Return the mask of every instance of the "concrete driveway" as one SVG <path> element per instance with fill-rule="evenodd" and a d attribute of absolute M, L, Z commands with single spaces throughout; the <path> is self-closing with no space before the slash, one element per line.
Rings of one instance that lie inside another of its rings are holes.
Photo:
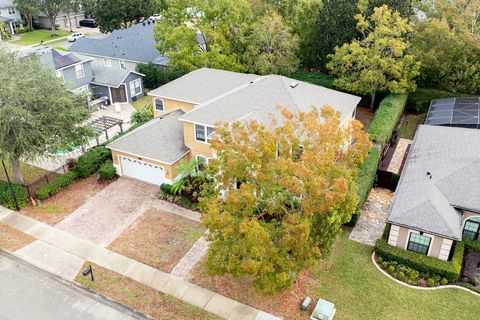
<path fill-rule="evenodd" d="M 0 289 L 0 319 L 5 320 L 61 320 L 65 319 L 100 320 L 120 320 L 147 319 L 139 313 L 135 313 L 123 306 L 89 292 L 76 286 L 57 279 L 49 274 L 32 267 L 19 259 L 0 251 L 0 278 L 2 282 Z"/>
<path fill-rule="evenodd" d="M 159 190 L 158 186 L 148 184 L 136 180 L 125 178 L 120 178 L 104 189 L 95 196 L 89 199 L 86 203 L 71 214 L 56 226 L 58 228 L 80 238 L 92 241 L 99 245 L 106 247 L 113 241 L 131 224 L 138 218 L 158 200 L 157 195 Z"/>

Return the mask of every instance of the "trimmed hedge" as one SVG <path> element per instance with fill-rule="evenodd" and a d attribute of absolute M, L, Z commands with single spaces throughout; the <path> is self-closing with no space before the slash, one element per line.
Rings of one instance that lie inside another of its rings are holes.
<path fill-rule="evenodd" d="M 109 180 L 113 179 L 116 175 L 116 169 L 113 165 L 113 163 L 111 160 L 107 160 L 106 162 L 102 164 L 99 170 L 100 179 Z"/>
<path fill-rule="evenodd" d="M 0 180 L 0 205 L 4 206 L 10 209 L 16 209 L 14 200 L 12 196 L 9 184 Z M 28 197 L 27 192 L 24 187 L 18 184 L 12 183 L 13 189 L 17 199 L 17 202 L 20 208 L 24 207 L 28 201 Z"/>
<path fill-rule="evenodd" d="M 77 161 L 74 169 L 78 174 L 79 177 L 85 178 L 90 176 L 94 173 L 98 171 L 103 163 L 107 161 L 112 159 L 111 151 L 104 146 L 100 146 L 91 149 L 83 155 L 79 157 Z"/>
<path fill-rule="evenodd" d="M 71 171 L 57 177 L 37 191 L 37 195 L 42 201 L 57 193 L 64 188 L 72 184 L 73 182 L 78 176 L 77 172 Z"/>
<path fill-rule="evenodd" d="M 297 71 L 293 73 L 288 75 L 290 77 L 294 79 L 311 83 L 317 85 L 332 89 L 337 89 L 334 85 L 334 77 L 325 74 L 312 72 L 302 71 Z"/>
<path fill-rule="evenodd" d="M 351 220 L 349 224 L 351 225 L 355 225 L 359 218 L 364 205 L 368 197 L 369 193 L 373 186 L 381 154 L 379 149 L 373 146 L 372 148 L 367 156 L 363 165 L 358 168 L 356 181 L 358 198 L 357 210 L 352 216 Z"/>
<path fill-rule="evenodd" d="M 390 138 L 396 126 L 399 121 L 404 110 L 407 102 L 408 95 L 404 94 L 402 95 L 394 94 L 390 94 L 380 102 L 379 107 L 376 112 L 373 120 L 369 127 L 368 132 L 372 141 L 385 145 Z"/>
<path fill-rule="evenodd" d="M 394 261 L 418 271 L 424 274 L 428 274 L 432 276 L 439 276 L 446 279 L 450 282 L 456 281 L 460 275 L 464 247 L 462 243 L 457 243 L 452 261 L 445 261 L 413 252 L 389 245 L 385 240 L 378 239 L 375 246 L 375 251 L 378 256 L 382 257 L 383 260 Z"/>
<path fill-rule="evenodd" d="M 136 71 L 137 71 L 145 75 L 143 79 L 143 83 L 146 88 L 153 89 L 172 81 L 184 75 L 185 72 L 174 70 L 168 67 L 164 68 L 165 67 L 160 67 L 152 63 L 144 64 L 146 63 L 142 63 L 137 65 Z"/>
<path fill-rule="evenodd" d="M 408 103 L 408 108 L 418 113 L 423 113 L 427 112 L 430 106 L 431 100 L 449 98 L 455 97 L 470 96 L 469 94 L 457 93 L 442 90 L 426 88 L 419 88 L 414 92 L 409 94 Z"/>
<path fill-rule="evenodd" d="M 463 241 L 462 241 L 464 244 L 466 249 L 473 251 L 478 252 L 480 253 L 480 242 L 470 239 L 466 238 L 468 239 L 463 239 Z"/>

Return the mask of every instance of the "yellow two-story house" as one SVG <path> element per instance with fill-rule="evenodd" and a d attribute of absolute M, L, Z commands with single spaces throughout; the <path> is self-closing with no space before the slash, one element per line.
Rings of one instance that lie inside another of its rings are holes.
<path fill-rule="evenodd" d="M 216 155 L 208 140 L 215 130 L 215 124 L 223 122 L 255 120 L 266 123 L 275 115 L 279 116 L 278 106 L 286 107 L 291 112 L 309 111 L 314 107 L 330 106 L 341 113 L 342 125 L 354 118 L 357 105 L 361 101 L 359 97 L 277 75 L 262 76 L 251 74 L 244 74 L 214 69 L 202 68 L 177 79 L 148 93 L 151 97 L 154 110 L 154 119 L 111 143 L 107 147 L 112 150 L 113 161 L 119 175 L 130 177 L 154 184 L 170 183 L 179 175 L 175 168 L 181 160 L 195 159 L 206 162 Z"/>

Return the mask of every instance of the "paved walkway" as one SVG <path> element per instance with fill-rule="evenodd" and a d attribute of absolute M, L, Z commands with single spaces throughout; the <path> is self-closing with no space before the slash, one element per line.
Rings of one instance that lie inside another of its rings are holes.
<path fill-rule="evenodd" d="M 173 269 L 170 273 L 173 275 L 183 279 L 187 277 L 197 262 L 201 260 L 207 253 L 209 244 L 205 237 L 206 236 L 201 236 L 195 243 L 186 254 Z"/>
<path fill-rule="evenodd" d="M 381 188 L 373 188 L 370 193 L 366 202 L 361 216 L 351 233 L 349 239 L 365 244 L 373 246 L 377 239 L 381 238 L 385 227 L 385 222 L 388 216 L 390 207 L 393 200 L 394 193 L 389 190 Z"/>
<path fill-rule="evenodd" d="M 86 260 L 130 278 L 164 293 L 175 297 L 187 303 L 191 304 L 229 320 L 278 320 L 279 318 L 198 286 L 159 270 L 109 250 L 90 241 L 78 238 L 48 225 L 25 216 L 19 213 L 4 209 L 0 209 L 0 222 L 37 238 L 41 241 L 64 252 Z M 62 272 L 57 274 L 62 277 Z M 30 261 L 35 265 L 35 261 Z M 38 263 L 41 268 L 42 263 Z"/>

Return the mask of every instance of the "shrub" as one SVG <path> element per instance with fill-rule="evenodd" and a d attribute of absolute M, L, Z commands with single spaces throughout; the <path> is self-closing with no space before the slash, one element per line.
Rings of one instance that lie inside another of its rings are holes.
<path fill-rule="evenodd" d="M 435 280 L 431 278 L 428 278 L 426 282 L 426 283 L 428 287 L 432 287 L 435 286 Z"/>
<path fill-rule="evenodd" d="M 399 280 L 404 280 L 405 278 L 405 273 L 401 271 L 400 271 L 397 276 Z"/>
<path fill-rule="evenodd" d="M 154 115 L 153 114 L 153 108 L 149 105 L 148 108 L 146 108 L 134 111 L 131 116 L 131 122 L 133 126 L 138 126 L 143 124 L 153 119 Z"/>
<path fill-rule="evenodd" d="M 463 240 L 462 243 L 464 243 L 465 248 L 466 248 L 469 250 L 477 252 L 480 252 L 480 242 L 470 239 L 467 238 Z"/>
<path fill-rule="evenodd" d="M 104 161 L 106 162 L 102 164 L 99 170 L 100 179 L 109 180 L 113 179 L 116 175 L 116 169 L 113 165 L 113 163 L 111 160 Z"/>
<path fill-rule="evenodd" d="M 146 88 L 154 89 L 160 86 L 176 79 L 184 75 L 185 72 L 174 70 L 170 68 L 166 67 L 166 68 L 157 66 L 152 63 L 144 64 L 137 64 L 137 71 L 145 75 L 143 79 L 143 83 Z"/>
<path fill-rule="evenodd" d="M 390 245 L 385 241 L 380 239 L 376 241 L 375 252 L 385 260 L 392 261 L 396 261 L 401 264 L 416 270 L 423 274 L 438 275 L 446 279 L 451 282 L 455 281 L 460 276 L 460 269 L 451 262 L 445 261 L 419 254 L 414 252 L 408 251 Z M 461 248 L 456 248 L 454 255 L 455 256 L 460 254 Z"/>
<path fill-rule="evenodd" d="M 408 108 L 411 109 L 417 113 L 423 113 L 427 112 L 430 106 L 431 100 L 448 98 L 465 96 L 469 96 L 468 94 L 458 93 L 435 89 L 425 88 L 417 88 L 417 90 L 409 95 L 408 102 Z"/>
<path fill-rule="evenodd" d="M 358 168 L 356 182 L 357 186 L 358 202 L 356 212 L 352 216 L 351 220 L 349 224 L 351 225 L 355 225 L 359 218 L 362 211 L 364 205 L 368 197 L 369 193 L 373 186 L 380 158 L 380 150 L 374 147 L 370 151 L 365 160 L 364 164 Z"/>
<path fill-rule="evenodd" d="M 111 152 L 110 150 L 103 146 L 99 146 L 101 147 L 96 147 L 91 149 L 86 153 L 84 155 L 80 156 L 76 163 L 75 170 L 78 174 L 78 176 L 83 178 L 88 177 L 94 173 L 99 170 L 100 166 L 106 161 L 112 159 Z"/>
<path fill-rule="evenodd" d="M 62 189 L 72 184 L 77 177 L 77 172 L 71 171 L 57 177 L 41 188 L 37 191 L 37 195 L 42 201 L 53 195 L 57 193 Z"/>
<path fill-rule="evenodd" d="M 301 71 L 297 71 L 289 75 L 289 77 L 302 81 L 308 82 L 317 85 L 322 86 L 327 88 L 336 89 L 334 85 L 334 77 L 325 74 L 314 72 Z"/>
<path fill-rule="evenodd" d="M 455 246 L 455 249 L 451 262 L 453 268 L 456 273 L 460 274 L 462 268 L 465 245 L 464 242 L 457 242 Z M 451 280 L 447 278 L 447 280 Z"/>
<path fill-rule="evenodd" d="M 0 180 L 0 205 L 4 206 L 10 209 L 16 209 L 14 200 L 11 191 L 9 184 Z M 26 191 L 24 187 L 18 184 L 12 183 L 13 190 L 17 200 L 17 202 L 20 208 L 24 207 L 28 201 L 28 196 Z"/>
<path fill-rule="evenodd" d="M 408 96 L 404 94 L 403 95 L 391 94 L 381 101 L 378 109 L 372 122 L 369 127 L 368 131 L 370 135 L 371 140 L 385 145 L 390 138 L 404 110 Z"/>
<path fill-rule="evenodd" d="M 389 264 L 385 261 L 384 260 L 381 264 L 381 265 L 383 269 L 387 269 L 388 265 Z"/>
<path fill-rule="evenodd" d="M 444 278 L 443 277 L 440 281 L 440 284 L 443 285 L 447 285 L 448 284 L 448 280 Z"/>
<path fill-rule="evenodd" d="M 172 189 L 171 191 L 172 185 L 163 183 L 163 184 L 160 185 L 160 188 L 163 193 L 167 195 L 172 195 Z"/>
<path fill-rule="evenodd" d="M 378 263 L 382 264 L 383 260 L 381 257 L 378 257 Z"/>
<path fill-rule="evenodd" d="M 393 266 L 389 266 L 388 268 L 388 272 L 391 274 L 393 274 L 395 270 L 395 267 Z"/>

